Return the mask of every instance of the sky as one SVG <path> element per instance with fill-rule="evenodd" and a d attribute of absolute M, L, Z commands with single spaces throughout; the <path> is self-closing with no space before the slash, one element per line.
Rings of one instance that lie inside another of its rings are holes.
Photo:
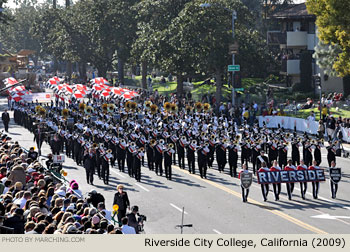
<path fill-rule="evenodd" d="M 11 7 L 12 8 L 16 6 L 15 3 L 15 1 L 13 0 L 8 0 L 8 2 L 7 6 Z M 295 3 L 300 3 L 305 2 L 305 0 L 294 0 Z M 64 4 L 65 0 L 58 0 L 58 4 Z M 39 4 L 41 2 L 44 2 L 44 0 L 38 0 Z"/>

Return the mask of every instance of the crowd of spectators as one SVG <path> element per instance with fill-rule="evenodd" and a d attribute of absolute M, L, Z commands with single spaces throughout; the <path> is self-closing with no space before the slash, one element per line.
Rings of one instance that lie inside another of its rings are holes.
<path fill-rule="evenodd" d="M 85 197 L 79 189 L 78 181 L 72 180 L 68 184 L 56 179 L 53 174 L 38 161 L 33 148 L 28 152 L 20 146 L 18 142 L 12 142 L 10 137 L 1 133 L 0 138 L 0 233 L 31 234 L 113 234 L 131 233 L 127 218 L 123 219 L 121 223 L 114 221 L 113 213 L 106 209 L 104 196 L 92 189 Z"/>

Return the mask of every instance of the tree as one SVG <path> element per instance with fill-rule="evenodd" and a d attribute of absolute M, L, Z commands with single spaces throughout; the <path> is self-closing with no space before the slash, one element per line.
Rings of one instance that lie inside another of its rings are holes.
<path fill-rule="evenodd" d="M 334 57 L 332 68 L 337 72 L 339 76 L 343 77 L 350 74 L 350 38 L 349 34 L 350 26 L 350 17 L 348 14 L 350 10 L 350 1 L 346 0 L 307 0 L 306 4 L 309 12 L 316 15 L 317 19 L 316 22 L 318 29 L 319 34 L 319 38 L 323 43 L 327 45 L 331 45 L 339 48 L 339 52 Z"/>
<path fill-rule="evenodd" d="M 7 0 L 0 0 L 0 24 L 7 24 L 9 20 L 9 16 L 8 15 L 5 11 L 4 5 L 7 3 Z"/>

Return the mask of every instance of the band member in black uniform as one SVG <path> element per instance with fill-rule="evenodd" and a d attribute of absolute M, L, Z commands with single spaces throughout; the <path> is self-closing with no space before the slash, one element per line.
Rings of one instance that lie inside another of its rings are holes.
<path fill-rule="evenodd" d="M 285 144 L 281 144 L 280 146 L 279 144 L 278 153 L 278 159 L 279 163 L 278 163 L 280 168 L 282 168 L 287 165 L 287 158 L 288 152 L 288 148 Z"/>
<path fill-rule="evenodd" d="M 273 183 L 273 189 L 275 197 L 275 201 L 278 201 L 279 200 L 279 196 L 281 191 L 281 183 Z M 278 172 L 281 171 L 281 167 L 279 167 L 277 161 L 275 161 L 277 160 L 273 161 L 273 164 L 271 168 L 270 167 L 270 171 L 274 172 Z"/>
<path fill-rule="evenodd" d="M 224 169 L 227 162 L 226 153 L 226 147 L 225 140 L 216 145 L 216 156 L 218 167 L 219 172 L 224 172 Z"/>
<path fill-rule="evenodd" d="M 319 183 L 317 180 L 316 182 L 312 182 L 312 188 L 313 194 L 313 198 L 316 199 L 318 198 L 319 184 Z M 321 168 L 318 165 L 316 160 L 314 160 L 312 166 L 308 167 L 308 170 L 316 170 Z"/>
<path fill-rule="evenodd" d="M 165 151 L 164 152 L 164 165 L 166 178 L 169 180 L 171 180 L 172 172 L 172 157 L 175 151 L 174 150 L 174 145 L 173 143 L 169 143 L 167 146 Z"/>
<path fill-rule="evenodd" d="M 93 149 L 91 147 L 88 151 L 88 153 L 86 150 L 83 161 L 85 170 L 86 170 L 86 175 L 87 183 L 93 185 L 93 177 L 95 169 L 96 163 L 96 156 Z"/>
<path fill-rule="evenodd" d="M 261 148 L 259 144 L 254 144 L 253 146 L 252 144 L 251 155 L 251 161 L 253 165 L 253 172 L 254 176 L 256 174 L 257 158 L 259 156 L 260 150 Z"/>
<path fill-rule="evenodd" d="M 269 162 L 267 164 L 269 167 L 269 164 L 273 164 L 271 163 L 278 158 L 278 153 L 276 140 L 273 140 L 268 146 L 268 156 Z"/>
<path fill-rule="evenodd" d="M 37 128 L 34 133 L 34 141 L 35 141 L 37 145 L 39 157 L 41 154 L 41 148 L 42 144 L 44 141 L 45 135 L 44 130 L 39 126 L 41 125 L 37 125 Z"/>
<path fill-rule="evenodd" d="M 307 189 L 307 182 L 300 182 L 300 188 L 302 200 L 303 198 L 305 201 L 305 197 Z M 297 170 L 306 170 L 309 168 L 305 165 L 304 160 L 301 160 L 299 166 L 297 166 Z"/>
<path fill-rule="evenodd" d="M 315 146 L 314 151 L 314 160 L 316 161 L 316 165 L 319 166 L 321 164 L 322 160 L 321 149 L 322 143 L 320 142 L 316 143 L 313 145 Z"/>
<path fill-rule="evenodd" d="M 292 161 L 294 166 L 299 164 L 300 162 L 300 155 L 299 148 L 300 144 L 295 138 L 294 141 L 292 143 Z"/>
<path fill-rule="evenodd" d="M 327 147 L 327 159 L 329 166 L 330 167 L 331 167 L 332 161 L 336 162 L 336 149 L 335 145 L 331 144 L 331 145 Z"/>
<path fill-rule="evenodd" d="M 261 149 L 260 154 L 257 158 L 257 169 L 260 169 L 262 167 L 262 163 L 265 162 L 267 166 L 268 162 L 268 158 L 269 157 L 265 156 L 265 152 L 262 150 Z"/>
<path fill-rule="evenodd" d="M 238 154 L 238 147 L 236 142 L 231 144 L 228 147 L 228 160 L 230 168 L 230 175 L 232 178 L 232 176 L 236 177 L 237 176 L 237 172 Z"/>
<path fill-rule="evenodd" d="M 144 156 L 144 147 L 140 147 L 135 153 L 133 168 L 135 176 L 136 181 L 140 182 L 141 180 L 141 167 L 142 159 Z"/>
<path fill-rule="evenodd" d="M 108 185 L 109 181 L 109 163 L 113 156 L 112 155 L 112 150 L 109 149 L 104 153 L 101 159 L 101 168 L 102 166 L 101 172 L 101 176 L 103 180 L 104 184 Z"/>
<path fill-rule="evenodd" d="M 149 170 L 153 171 L 154 169 L 154 157 L 155 153 L 154 146 L 156 144 L 156 140 L 155 139 L 151 139 L 149 143 L 146 144 L 146 148 L 147 158 L 148 166 Z"/>
<path fill-rule="evenodd" d="M 192 140 L 190 144 L 188 145 L 186 149 L 187 149 L 187 157 L 189 172 L 195 174 L 195 153 L 197 145 L 197 144 L 196 140 Z"/>
<path fill-rule="evenodd" d="M 308 167 L 312 165 L 312 146 L 308 140 L 305 144 L 305 159 L 304 161 L 306 166 Z"/>
<path fill-rule="evenodd" d="M 130 177 L 134 177 L 133 165 L 134 163 L 134 154 L 136 151 L 136 144 L 133 142 L 131 142 L 128 147 L 126 156 L 127 155 L 126 159 L 127 161 L 128 173 Z"/>
<path fill-rule="evenodd" d="M 212 135 L 210 140 L 209 141 L 209 145 L 208 162 L 208 168 L 212 168 L 214 160 L 215 144 L 215 137 L 216 139 L 215 135 Z"/>
<path fill-rule="evenodd" d="M 250 155 L 250 148 L 249 143 L 246 142 L 246 140 L 243 140 L 242 144 L 241 142 L 241 164 L 245 164 L 244 163 L 248 166 L 249 159 Z"/>
<path fill-rule="evenodd" d="M 126 151 L 126 147 L 127 149 L 126 143 L 124 139 L 121 139 L 118 144 L 117 147 L 117 155 L 118 167 L 121 172 L 124 172 L 125 170 L 125 165 Z"/>
<path fill-rule="evenodd" d="M 177 145 L 177 150 L 178 156 L 179 166 L 181 169 L 185 169 L 185 149 L 186 143 L 186 139 L 183 135 L 177 142 L 176 147 Z"/>
<path fill-rule="evenodd" d="M 201 145 L 199 149 L 197 151 L 197 158 L 199 170 L 201 178 L 207 178 L 206 174 L 207 170 L 207 166 L 208 158 L 207 156 L 210 150 L 209 151 L 208 145 L 210 144 L 207 144 L 201 143 Z"/>
<path fill-rule="evenodd" d="M 164 141 L 162 138 L 157 145 L 156 144 L 154 151 L 155 149 L 155 170 L 156 174 L 162 176 L 163 172 L 162 161 L 163 163 L 163 161 Z"/>

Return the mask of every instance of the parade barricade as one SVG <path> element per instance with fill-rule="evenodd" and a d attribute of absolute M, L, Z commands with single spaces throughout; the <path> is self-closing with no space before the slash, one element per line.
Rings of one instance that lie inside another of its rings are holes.
<path fill-rule="evenodd" d="M 259 127 L 263 127 L 263 123 L 264 121 L 268 129 L 269 128 L 278 128 L 278 124 L 282 128 L 290 130 L 294 130 L 295 126 L 297 131 L 302 132 L 307 132 L 305 133 L 316 135 L 319 125 L 320 124 L 316 121 L 312 121 L 304 119 L 297 118 L 284 116 L 260 116 L 258 117 L 259 123 Z M 341 128 L 343 135 L 343 139 L 341 139 L 345 142 L 350 143 L 350 130 L 349 128 L 345 128 Z M 325 135 L 327 135 L 327 132 L 325 132 Z"/>

